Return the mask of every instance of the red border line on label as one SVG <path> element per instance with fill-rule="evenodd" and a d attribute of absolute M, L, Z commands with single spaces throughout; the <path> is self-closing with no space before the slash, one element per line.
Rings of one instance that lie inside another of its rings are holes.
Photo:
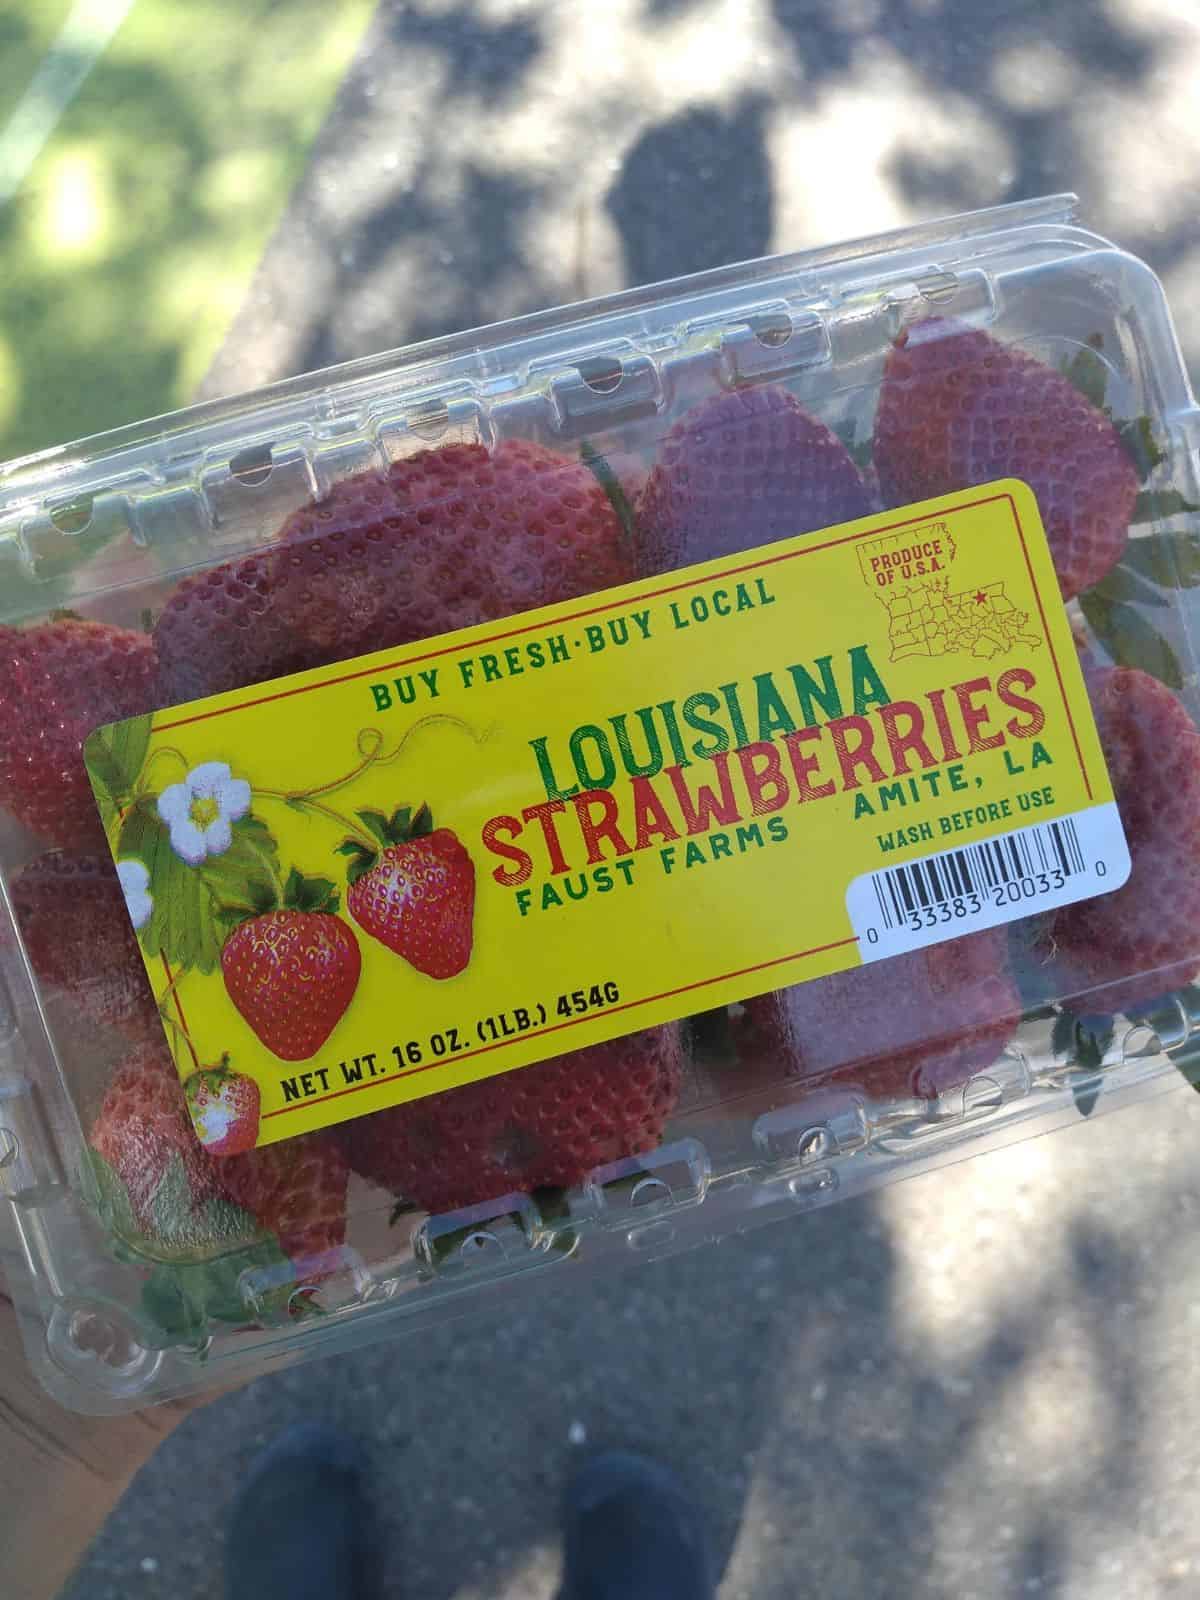
<path fill-rule="evenodd" d="M 598 1015 L 609 1016 L 684 994 L 729 979 L 740 977 L 856 943 L 857 937 L 850 937 L 741 969 L 721 974 L 608 1008 Z M 447 1064 L 443 1059 L 317 1097 L 311 1097 L 263 1114 L 263 1121 L 366 1090 L 384 1087 L 400 1079 L 419 1075 Z M 530 1039 L 539 1038 L 595 1020 L 595 1015 L 575 1018 L 525 1033 L 519 1039 L 504 1040 L 465 1052 L 460 1059 L 476 1058 Z"/>
<path fill-rule="evenodd" d="M 1017 530 L 1030 581 L 1038 607 L 1047 644 L 1084 783 L 1089 800 L 1094 799 L 1093 789 L 1081 748 L 1069 700 L 1063 683 L 1061 670 L 1052 640 L 1040 590 L 1035 580 L 1022 522 L 1011 494 L 1006 494 L 1002 497 L 1008 500 Z"/>

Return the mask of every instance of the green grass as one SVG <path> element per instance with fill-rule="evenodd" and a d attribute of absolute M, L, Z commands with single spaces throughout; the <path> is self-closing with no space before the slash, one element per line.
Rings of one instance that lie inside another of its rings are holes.
<path fill-rule="evenodd" d="M 238 0 L 178 4 L 178 0 L 138 0 L 9 205 L 0 208 L 0 460 L 185 405 L 216 350 L 298 175 L 372 9 L 370 0 Z M 63 4 L 12 5 L 0 9 L 0 128 L 7 119 L 69 7 Z"/>

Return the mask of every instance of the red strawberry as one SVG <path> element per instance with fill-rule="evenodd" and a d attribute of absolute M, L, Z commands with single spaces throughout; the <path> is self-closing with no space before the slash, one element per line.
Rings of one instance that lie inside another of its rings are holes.
<path fill-rule="evenodd" d="M 184 1083 L 185 1099 L 195 1134 L 209 1155 L 219 1157 L 240 1154 L 256 1147 L 260 1123 L 260 1092 L 257 1083 L 246 1075 L 230 1071 L 227 1058 L 217 1067 L 200 1069 L 189 1074 Z"/>
<path fill-rule="evenodd" d="M 624 535 L 604 490 L 588 467 L 529 441 L 511 439 L 489 451 L 480 445 L 448 444 L 393 463 L 385 474 L 366 473 L 341 481 L 320 500 L 290 515 L 270 549 L 184 580 L 164 609 L 155 629 L 165 697 L 174 703 L 390 647 L 620 584 L 633 575 Z"/>
<path fill-rule="evenodd" d="M 101 1157 L 128 1198 L 135 1224 L 146 1233 L 156 1252 L 193 1239 L 206 1203 L 221 1196 L 217 1164 L 202 1150 L 192 1128 L 177 1071 L 161 1038 L 146 1040 L 127 1054 L 112 1076 L 88 1138 L 89 1147 Z M 183 1198 L 169 1214 L 155 1214 L 154 1199 L 162 1188 L 169 1168 L 178 1163 L 184 1179 L 174 1187 Z"/>
<path fill-rule="evenodd" d="M 228 1229 L 235 1227 L 238 1243 L 246 1242 L 245 1228 L 220 1207 L 230 1203 L 251 1214 L 261 1229 L 275 1236 L 283 1253 L 297 1261 L 317 1257 L 344 1242 L 348 1171 L 339 1141 L 329 1132 L 310 1133 L 218 1160 L 202 1147 L 194 1131 L 183 1086 L 164 1043 L 146 1042 L 130 1053 L 116 1070 L 89 1135 L 89 1146 L 106 1163 L 107 1177 L 126 1196 L 141 1237 L 125 1241 L 163 1259 L 183 1256 L 200 1261 L 229 1247 Z"/>
<path fill-rule="evenodd" d="M 1167 687 L 1153 677 L 1133 668 L 1103 668 L 1087 673 L 1089 693 L 1130 852 L 1133 871 L 1124 886 L 1110 894 L 1065 907 L 1042 919 L 1035 942 L 1045 966 L 1042 976 L 1073 1011 L 1111 1012 L 1156 998 L 1191 980 L 1200 966 L 1200 732 Z"/>
<path fill-rule="evenodd" d="M 352 1170 L 433 1213 L 450 1211 L 514 1191 L 575 1185 L 597 1166 L 656 1147 L 681 1089 L 681 1057 L 678 1030 L 670 1025 L 599 1044 L 355 1120 L 342 1128 Z"/>
<path fill-rule="evenodd" d="M 1064 599 L 1092 586 L 1118 561 L 1124 549 L 1138 491 L 1138 473 L 1113 424 L 1066 377 L 1015 347 L 1002 345 L 987 334 L 943 318 L 932 318 L 910 325 L 896 341 L 885 366 L 874 433 L 874 461 L 886 501 L 896 507 L 1008 476 L 1025 480 L 1036 495 Z"/>
<path fill-rule="evenodd" d="M 844 444 L 783 389 L 767 386 L 723 393 L 704 401 L 685 414 L 665 437 L 639 503 L 637 516 L 643 570 L 652 573 L 753 549 L 757 546 L 861 517 L 873 509 L 869 492 Z"/>
<path fill-rule="evenodd" d="M 878 1096 L 936 1096 L 962 1084 L 993 1062 L 1016 1031 L 1022 1006 L 1008 969 L 1004 929 L 993 929 L 821 978 L 747 1001 L 739 1045 L 743 1060 L 755 1076 L 821 1078 L 836 1073 L 839 1080 Z"/>
<path fill-rule="evenodd" d="M 332 1131 L 321 1131 L 297 1136 L 222 1160 L 218 1165 L 222 1184 L 230 1199 L 257 1218 L 264 1228 L 276 1236 L 284 1253 L 298 1264 L 306 1262 L 319 1271 L 319 1257 L 343 1244 L 345 1234 L 348 1170 L 341 1147 Z"/>
<path fill-rule="evenodd" d="M 329 880 L 304 878 L 293 868 L 285 888 L 282 907 L 272 892 L 256 908 L 238 908 L 227 920 L 243 917 L 228 937 L 221 952 L 222 973 L 230 999 L 262 1043 L 281 1060 L 307 1060 L 321 1048 L 349 1006 L 359 981 L 362 960 L 353 933 L 337 914 L 338 897 Z"/>
<path fill-rule="evenodd" d="M 149 711 L 155 706 L 156 666 L 153 644 L 148 636 L 100 623 L 66 618 L 23 629 L 0 627 L 0 804 L 34 833 L 57 846 L 105 849 L 105 838 L 81 752 L 82 741 L 98 726 Z"/>
<path fill-rule="evenodd" d="M 383 848 L 377 851 L 357 840 L 346 840 L 338 849 L 352 858 L 348 867 L 347 909 L 362 929 L 428 976 L 447 980 L 464 970 L 471 956 L 476 871 L 469 855 L 452 830 L 433 828 L 429 808 L 421 806 L 414 815 L 404 806 L 389 819 L 377 812 L 363 811 L 358 814 Z"/>
<path fill-rule="evenodd" d="M 160 1027 L 159 1015 L 119 881 L 110 858 L 56 851 L 43 855 L 17 873 L 10 883 L 11 901 L 29 961 L 41 985 L 61 993 L 89 1023 L 117 1028 L 135 1038 Z"/>

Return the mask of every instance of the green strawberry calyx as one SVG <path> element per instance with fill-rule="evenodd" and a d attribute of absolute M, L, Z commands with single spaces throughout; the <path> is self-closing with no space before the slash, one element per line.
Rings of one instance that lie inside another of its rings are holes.
<path fill-rule="evenodd" d="M 294 865 L 281 889 L 278 883 L 263 879 L 247 882 L 245 896 L 237 901 L 224 903 L 216 913 L 217 920 L 229 933 L 246 921 L 280 910 L 289 910 L 326 914 L 337 914 L 340 903 L 339 893 L 333 881 L 324 877 L 303 875 Z"/>
<path fill-rule="evenodd" d="M 628 549 L 636 548 L 638 534 L 635 513 L 625 490 L 607 457 L 587 440 L 583 439 L 580 446 L 580 457 L 582 462 L 592 473 L 603 490 L 618 521 L 623 539 Z"/>
<path fill-rule="evenodd" d="M 1060 368 L 1061 372 L 1086 399 L 1109 419 L 1134 466 L 1141 484 L 1145 484 L 1167 458 L 1156 436 L 1151 418 L 1144 414 L 1125 419 L 1117 418 L 1105 400 L 1110 369 L 1100 353 L 1103 348 L 1103 337 L 1096 332 Z M 1198 511 L 1200 507 L 1186 499 L 1177 489 L 1169 488 L 1145 490 L 1138 496 L 1131 519 L 1131 525 L 1163 520 L 1171 516 Z"/>
<path fill-rule="evenodd" d="M 409 806 L 401 805 L 389 816 L 374 810 L 361 810 L 356 814 L 370 837 L 378 842 L 379 848 L 373 848 L 363 838 L 348 837 L 336 847 L 336 852 L 348 857 L 347 881 L 352 886 L 377 864 L 382 850 L 427 836 L 435 830 L 429 806 L 423 803 L 414 810 Z"/>
<path fill-rule="evenodd" d="M 1120 561 L 1103 578 L 1079 596 L 1078 603 L 1092 633 L 1116 666 L 1138 668 L 1177 690 L 1183 687 L 1184 671 L 1168 629 L 1156 628 L 1153 617 L 1171 605 L 1170 592 L 1200 585 L 1200 536 L 1185 524 L 1182 529 L 1161 526 L 1179 517 L 1193 518 L 1200 506 L 1186 498 L 1177 487 L 1169 483 L 1155 488 L 1143 487 L 1137 496 L 1130 520 L 1132 526 L 1154 524 L 1154 532 L 1131 539 Z M 1111 422 L 1134 466 L 1140 484 L 1145 486 L 1167 459 L 1148 415 L 1119 420 L 1105 400 L 1110 369 L 1102 355 L 1103 337 L 1096 332 L 1061 367 L 1062 374 Z"/>
<path fill-rule="evenodd" d="M 209 1089 L 218 1088 L 227 1078 L 239 1076 L 231 1068 L 231 1059 L 228 1052 L 224 1052 L 217 1061 L 203 1065 L 189 1072 L 184 1079 L 185 1097 L 193 1098 L 195 1086 L 202 1084 Z"/>

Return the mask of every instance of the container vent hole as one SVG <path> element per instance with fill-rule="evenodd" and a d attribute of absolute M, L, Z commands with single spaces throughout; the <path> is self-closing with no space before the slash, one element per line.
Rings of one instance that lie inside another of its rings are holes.
<path fill-rule="evenodd" d="M 234 455 L 230 462 L 230 474 L 245 487 L 257 487 L 265 483 L 271 474 L 273 462 L 273 446 L 269 444 L 248 447 Z"/>

